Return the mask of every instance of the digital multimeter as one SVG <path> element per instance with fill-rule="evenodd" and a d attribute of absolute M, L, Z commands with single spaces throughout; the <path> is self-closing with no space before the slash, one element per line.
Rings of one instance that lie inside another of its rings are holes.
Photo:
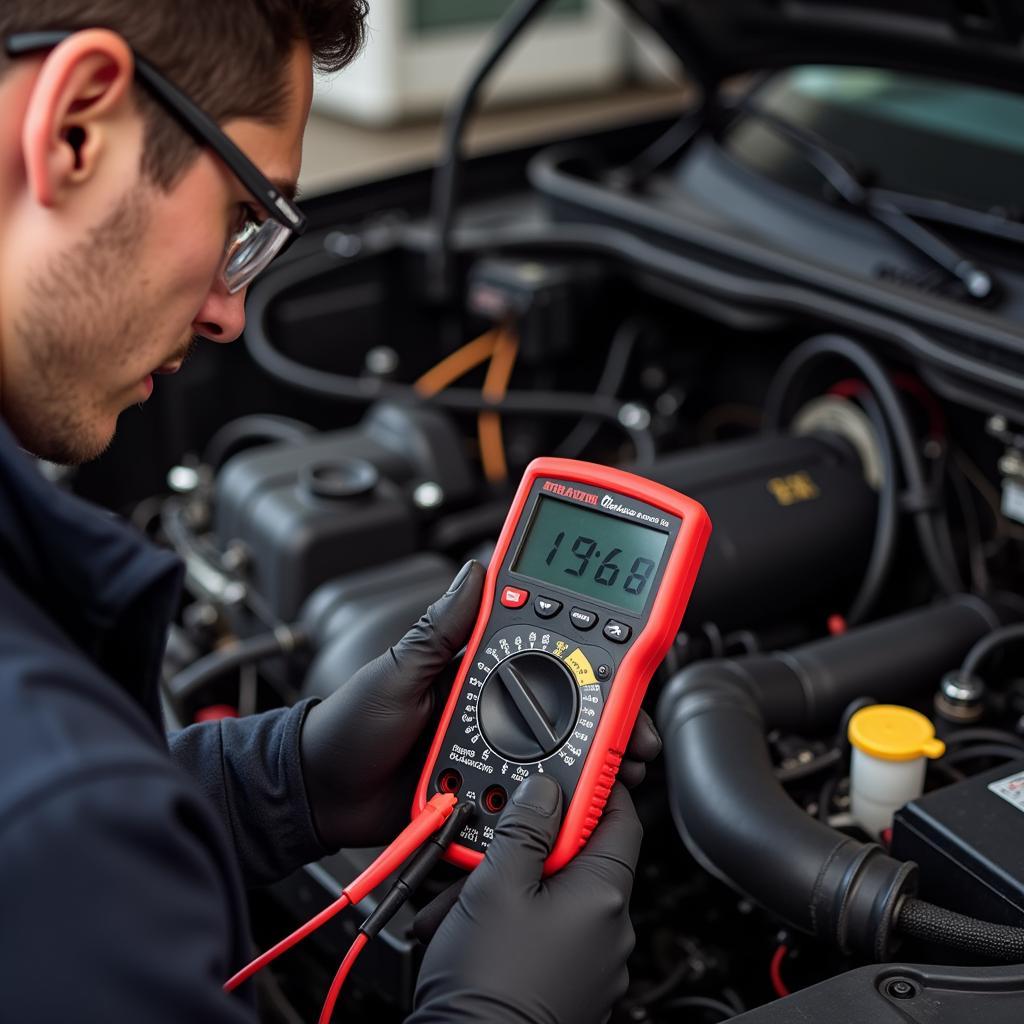
<path fill-rule="evenodd" d="M 617 774 L 651 676 L 676 637 L 712 528 L 706 512 L 698 503 L 670 489 L 625 472 L 579 461 L 545 458 L 534 460 L 524 474 L 488 569 L 479 616 L 445 708 L 416 792 L 414 814 L 438 791 L 475 803 L 478 813 L 449 850 L 448 859 L 469 869 L 481 861 L 502 810 L 514 789 L 534 773 L 547 774 L 561 784 L 567 811 L 544 871 L 549 874 L 569 862 L 595 829 Z"/>

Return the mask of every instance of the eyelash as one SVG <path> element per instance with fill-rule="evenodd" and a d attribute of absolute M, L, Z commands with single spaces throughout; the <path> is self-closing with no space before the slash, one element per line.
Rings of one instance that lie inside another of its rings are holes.
<path fill-rule="evenodd" d="M 258 224 L 260 221 L 259 211 L 249 203 L 239 203 L 235 223 L 233 226 L 233 234 L 238 234 L 249 220 Z"/>

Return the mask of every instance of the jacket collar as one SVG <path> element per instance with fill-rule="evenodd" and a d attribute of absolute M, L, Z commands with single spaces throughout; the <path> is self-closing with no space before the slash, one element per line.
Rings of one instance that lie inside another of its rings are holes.
<path fill-rule="evenodd" d="M 179 595 L 182 567 L 176 557 L 151 545 L 144 537 L 120 519 L 56 487 L 42 476 L 35 461 L 20 450 L 6 426 L 0 421 L 0 569 L 88 655 L 159 718 L 158 677 L 168 625 Z"/>

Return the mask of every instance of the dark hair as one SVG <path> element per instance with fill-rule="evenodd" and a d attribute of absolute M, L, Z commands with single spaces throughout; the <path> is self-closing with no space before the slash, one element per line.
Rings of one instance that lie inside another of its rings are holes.
<path fill-rule="evenodd" d="M 49 29 L 108 28 L 117 32 L 219 123 L 234 118 L 256 118 L 272 122 L 280 117 L 287 98 L 285 68 L 295 45 L 304 40 L 312 51 L 314 67 L 325 72 L 340 70 L 359 52 L 365 34 L 366 0 L 0 0 L 0 39 L 17 32 Z M 146 140 L 141 170 L 161 187 L 169 188 L 198 152 L 195 142 L 143 89 L 136 89 L 137 102 L 146 119 Z M 8 62 L 0 48 L 0 72 Z"/>

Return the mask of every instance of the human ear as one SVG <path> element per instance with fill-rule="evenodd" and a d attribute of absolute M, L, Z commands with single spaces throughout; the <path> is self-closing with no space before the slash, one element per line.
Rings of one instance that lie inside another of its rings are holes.
<path fill-rule="evenodd" d="M 31 92 L 22 132 L 22 149 L 29 189 L 37 203 L 46 207 L 56 207 L 71 189 L 89 180 L 95 173 L 118 119 L 124 117 L 134 76 L 134 60 L 131 49 L 122 37 L 109 30 L 91 29 L 76 33 L 58 45 L 44 60 Z"/>

